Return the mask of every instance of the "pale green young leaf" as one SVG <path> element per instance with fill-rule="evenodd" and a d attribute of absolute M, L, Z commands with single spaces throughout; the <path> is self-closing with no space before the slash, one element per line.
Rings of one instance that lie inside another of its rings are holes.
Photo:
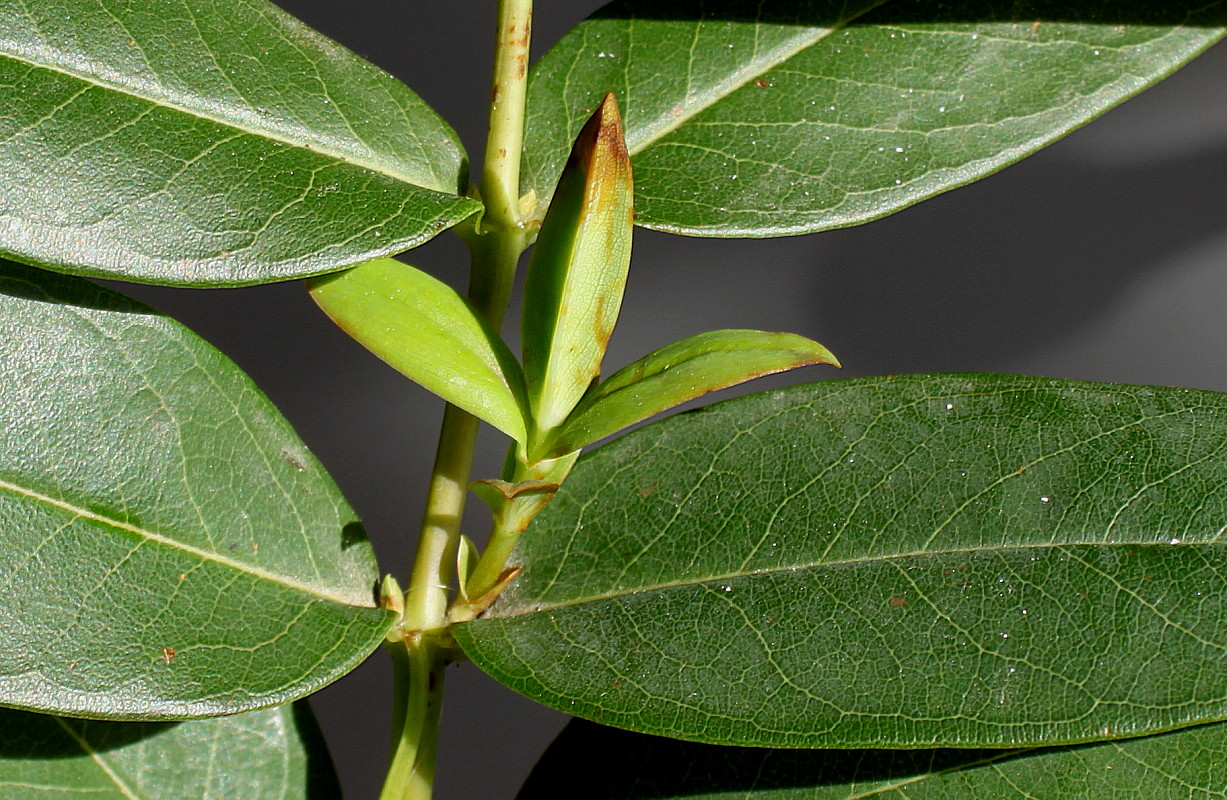
<path fill-rule="evenodd" d="M 310 693 L 351 670 L 378 646 L 392 623 L 392 615 L 374 606 L 377 574 L 373 553 L 358 520 L 324 470 L 259 390 L 233 363 L 188 330 L 137 302 L 79 279 L 0 261 L 0 642 L 0 705 L 89 717 L 160 719 L 217 715 L 270 706 Z"/>
<path fill-rule="evenodd" d="M 696 397 L 766 375 L 814 364 L 832 364 L 839 367 L 837 359 L 823 346 L 799 335 L 748 330 L 719 330 L 696 335 L 668 345 L 623 368 L 589 392 L 560 429 L 553 447 L 555 456 L 573 451 Z"/>
<path fill-rule="evenodd" d="M 309 284 L 312 297 L 337 325 L 391 366 L 450 403 L 493 425 L 518 442 L 525 441 L 526 429 L 522 370 L 502 340 L 455 290 L 421 270 L 392 259 L 377 259 L 345 272 L 311 280 Z"/>
<path fill-rule="evenodd" d="M 242 285 L 322 273 L 417 245 L 474 212 L 478 204 L 459 195 L 466 159 L 455 134 L 419 97 L 397 80 L 263 0 L 68 0 L 0 1 L 0 95 L 6 112 L 0 120 L 0 254 L 63 272 L 181 285 Z"/>
<path fill-rule="evenodd" d="M 135 800 L 226 798 L 249 800 L 340 800 L 341 794 L 328 752 L 306 702 L 226 717 L 177 723 L 132 723 L 71 719 L 13 710 L 0 710 L 0 795 L 7 800 Z"/>
<path fill-rule="evenodd" d="M 1051 748 L 991 750 L 810 750 L 721 747 L 631 733 L 579 720 L 570 723 L 545 753 L 519 794 L 517 800 L 551 800 L 573 793 L 575 775 L 583 775 L 586 800 L 728 800 L 871 800 L 1122 800 L 1126 798 L 1220 798 L 1227 783 L 1227 724 L 1206 725 L 1147 737 L 1085 745 Z"/>
<path fill-rule="evenodd" d="M 574 133 L 607 91 L 618 91 L 636 173 L 636 222 L 652 229 L 703 236 L 776 236 L 802 233 L 863 223 L 998 170 L 1042 147 L 1166 76 L 1223 36 L 1227 7 L 1222 2 L 1001 2 L 905 3 L 876 0 L 737 0 L 715 3 L 693 0 L 618 0 L 572 30 L 533 68 L 524 180 L 545 205 Z"/>
<path fill-rule="evenodd" d="M 1034 746 L 1144 734 L 1227 718 L 1227 493 L 1227 396 L 1210 392 L 1001 376 L 939 375 L 830 381 L 730 401 L 646 426 L 584 457 L 555 498 L 523 536 L 509 563 L 525 569 L 484 618 L 456 627 L 455 636 L 476 663 L 509 686 L 548 705 L 618 727 L 714 743 L 796 747 Z"/>
<path fill-rule="evenodd" d="M 596 377 L 621 306 L 631 254 L 633 185 L 617 104 L 612 94 L 606 96 L 577 138 L 534 249 L 527 276 L 522 327 L 525 371 L 535 426 L 539 431 L 550 431 L 565 419 Z"/>

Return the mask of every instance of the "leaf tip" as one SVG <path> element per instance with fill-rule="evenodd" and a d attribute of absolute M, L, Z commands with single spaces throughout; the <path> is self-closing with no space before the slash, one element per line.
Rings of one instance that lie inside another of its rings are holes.
<path fill-rule="evenodd" d="M 614 93 L 610 92 L 605 95 L 600 105 L 585 124 L 576 140 L 575 153 L 579 161 L 590 169 L 615 170 L 629 174 L 630 166 L 630 157 L 625 141 L 622 121 L 618 102 Z"/>

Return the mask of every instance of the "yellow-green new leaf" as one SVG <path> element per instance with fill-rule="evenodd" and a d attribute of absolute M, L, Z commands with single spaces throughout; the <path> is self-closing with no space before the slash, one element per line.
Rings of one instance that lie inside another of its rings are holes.
<path fill-rule="evenodd" d="M 503 342 L 456 291 L 423 271 L 386 257 L 366 263 L 344 273 L 309 281 L 312 297 L 336 324 L 388 364 L 443 399 L 485 421 L 521 443 L 525 439 L 526 427 L 522 410 L 523 380 L 521 369 Z"/>
<path fill-rule="evenodd" d="M 563 422 L 599 373 L 602 360 L 619 311 L 629 265 L 632 228 L 632 175 L 616 101 L 610 93 L 579 134 L 541 229 L 528 272 L 522 331 L 526 375 L 536 429 L 546 432 Z"/>
<path fill-rule="evenodd" d="M 556 456 L 573 451 L 699 396 L 764 376 L 812 364 L 839 365 L 838 359 L 821 345 L 800 335 L 749 330 L 719 330 L 692 336 L 662 348 L 620 370 L 589 393 L 562 427 L 552 447 Z"/>

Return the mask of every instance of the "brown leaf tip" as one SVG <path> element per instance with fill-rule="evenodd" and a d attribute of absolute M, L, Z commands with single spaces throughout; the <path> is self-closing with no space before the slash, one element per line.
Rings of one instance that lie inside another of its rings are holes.
<path fill-rule="evenodd" d="M 625 142 L 623 127 L 618 102 L 613 92 L 609 92 L 605 96 L 601 104 L 585 124 L 576 140 L 575 152 L 581 162 L 591 167 L 594 158 L 608 158 L 629 165 L 630 158 Z"/>

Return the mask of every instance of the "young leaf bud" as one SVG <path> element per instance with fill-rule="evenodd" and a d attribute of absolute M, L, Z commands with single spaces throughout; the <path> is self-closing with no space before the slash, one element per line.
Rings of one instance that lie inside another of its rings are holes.
<path fill-rule="evenodd" d="M 633 189 L 629 156 L 626 147 L 616 101 L 610 93 L 579 134 L 544 221 L 529 267 L 522 330 L 524 361 L 530 401 L 539 447 L 544 447 L 550 431 L 563 422 L 599 373 L 600 366 L 621 305 L 631 251 Z"/>

